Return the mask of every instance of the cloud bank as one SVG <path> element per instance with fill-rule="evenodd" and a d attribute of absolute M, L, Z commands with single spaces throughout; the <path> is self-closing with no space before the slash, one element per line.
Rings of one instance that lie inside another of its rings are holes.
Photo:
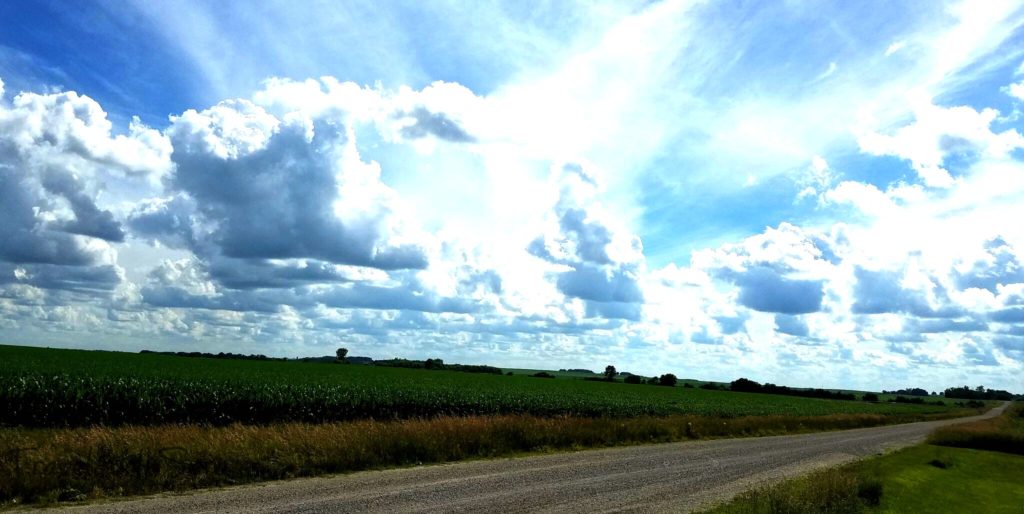
<path fill-rule="evenodd" d="M 405 356 L 536 367 L 597 367 L 609 363 L 634 372 L 728 380 L 739 376 L 794 385 L 936 389 L 965 382 L 1024 389 L 1024 227 L 1024 152 L 1018 90 L 1024 51 L 1010 38 L 1022 20 L 1012 8 L 980 18 L 955 6 L 889 31 L 860 50 L 820 55 L 802 45 L 809 63 L 787 67 L 778 53 L 759 59 L 756 50 L 773 27 L 748 26 L 729 44 L 703 46 L 705 26 L 739 21 L 713 7 L 667 2 L 627 13 L 614 12 L 589 34 L 582 30 L 550 66 L 475 90 L 457 80 L 370 86 L 329 76 L 313 79 L 268 78 L 254 90 L 179 109 L 160 124 L 121 119 L 85 93 L 46 88 L 16 93 L 0 81 L 0 337 L 9 343 L 76 344 L 88 332 L 93 346 L 247 352 L 292 356 L 330 353 L 337 345 L 377 357 Z M 192 47 L 204 70 L 219 69 L 200 48 Z M 218 90 L 229 91 L 230 77 L 209 73 Z M 864 27 L 850 25 L 854 40 Z"/>

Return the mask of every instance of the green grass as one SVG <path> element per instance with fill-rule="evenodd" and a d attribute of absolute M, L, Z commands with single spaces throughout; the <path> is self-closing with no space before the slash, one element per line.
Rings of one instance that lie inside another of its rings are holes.
<path fill-rule="evenodd" d="M 708 514 L 731 514 L 898 513 L 902 514 L 921 513 L 949 514 L 954 513 L 1019 513 L 1024 511 L 1024 456 L 976 450 L 920 445 L 883 456 L 840 467 L 821 471 L 772 486 L 744 493 L 728 504 L 709 510 Z"/>
<path fill-rule="evenodd" d="M 885 457 L 864 462 L 861 469 L 862 473 L 879 477 L 885 485 L 879 512 L 904 513 L 1002 513 L 1021 513 L 1024 509 L 1024 457 L 995 452 L 921 445 Z M 947 467 L 942 468 L 932 464 L 933 460 Z"/>
<path fill-rule="evenodd" d="M 1000 417 L 941 428 L 929 437 L 930 444 L 920 445 L 886 455 L 823 471 L 742 494 L 731 502 L 708 511 L 715 514 L 854 513 L 861 512 L 878 513 L 1024 513 L 1024 455 L 1016 455 L 1024 429 L 1024 406 L 1016 403 Z"/>
<path fill-rule="evenodd" d="M 957 412 L 953 407 L 829 400 L 564 379 L 545 380 L 523 376 L 509 376 L 350 365 L 208 359 L 160 355 L 0 346 L 0 426 L 50 427 L 131 424 L 194 423 L 222 425 L 237 423 L 307 422 L 314 423 L 362 419 L 388 419 L 445 416 L 524 414 L 543 416 L 624 417 L 688 414 L 725 417 L 778 415 L 793 416 L 820 416 L 836 414 L 943 415 Z"/>

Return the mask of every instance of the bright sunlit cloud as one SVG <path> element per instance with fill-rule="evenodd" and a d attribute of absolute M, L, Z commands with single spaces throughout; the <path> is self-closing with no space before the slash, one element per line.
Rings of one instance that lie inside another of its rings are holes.
<path fill-rule="evenodd" d="M 0 7 L 0 340 L 8 343 L 318 355 L 344 344 L 355 354 L 554 368 L 616 366 L 634 372 L 729 380 L 739 377 L 796 385 L 940 389 L 966 383 L 1021 390 L 1024 383 L 1024 135 L 1024 10 L 1012 2 L 936 2 L 917 6 L 747 5 L 666 0 L 647 5 L 555 3 L 540 9 L 518 4 L 264 4 L 260 10 L 233 12 L 216 2 L 102 4 L 14 3 Z"/>

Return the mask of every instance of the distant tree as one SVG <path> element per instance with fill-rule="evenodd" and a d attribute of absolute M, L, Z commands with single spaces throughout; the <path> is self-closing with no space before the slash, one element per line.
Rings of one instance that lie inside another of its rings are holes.
<path fill-rule="evenodd" d="M 744 378 L 740 378 L 730 383 L 730 390 L 741 392 L 761 392 L 763 388 L 760 383 Z"/>
<path fill-rule="evenodd" d="M 615 367 L 609 364 L 605 369 L 604 374 L 606 381 L 614 381 L 614 377 L 616 376 L 617 372 Z"/>
<path fill-rule="evenodd" d="M 663 386 L 674 387 L 677 383 L 678 379 L 674 374 L 668 373 L 670 374 L 664 374 L 659 377 L 659 385 Z"/>
<path fill-rule="evenodd" d="M 427 359 L 424 364 L 425 369 L 445 369 L 444 363 L 442 359 Z"/>
<path fill-rule="evenodd" d="M 652 385 L 658 385 L 660 384 L 659 377 L 655 376 L 653 377 L 652 377 L 647 380 L 647 384 Z"/>
<path fill-rule="evenodd" d="M 340 362 L 345 362 L 348 351 L 348 349 L 346 348 L 338 348 L 336 351 L 336 360 Z"/>
<path fill-rule="evenodd" d="M 877 402 L 879 401 L 879 397 L 877 394 L 873 393 L 866 393 L 862 396 L 862 400 L 868 402 Z"/>
<path fill-rule="evenodd" d="M 625 383 L 630 384 L 642 384 L 643 382 L 643 378 L 638 375 L 632 375 L 632 374 L 625 377 L 624 381 Z"/>
<path fill-rule="evenodd" d="M 1012 400 L 1014 395 L 1004 390 L 999 390 L 976 388 L 972 390 L 967 386 L 955 388 L 949 388 L 944 391 L 944 397 L 952 399 L 981 400 Z"/>

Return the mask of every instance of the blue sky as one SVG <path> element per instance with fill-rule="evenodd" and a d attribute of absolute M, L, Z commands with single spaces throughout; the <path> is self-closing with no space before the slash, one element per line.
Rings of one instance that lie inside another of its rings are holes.
<path fill-rule="evenodd" d="M 0 339 L 7 342 L 137 350 L 147 348 L 315 355 L 343 345 L 358 355 L 421 357 L 528 367 L 601 367 L 724 380 L 742 377 L 795 385 L 940 388 L 968 382 L 1024 391 L 1024 227 L 1024 118 L 1024 7 L 1017 2 L 476 2 L 303 2 L 267 2 L 239 8 L 218 2 L 21 2 L 0 4 L 0 183 L 7 223 L 0 233 Z"/>

